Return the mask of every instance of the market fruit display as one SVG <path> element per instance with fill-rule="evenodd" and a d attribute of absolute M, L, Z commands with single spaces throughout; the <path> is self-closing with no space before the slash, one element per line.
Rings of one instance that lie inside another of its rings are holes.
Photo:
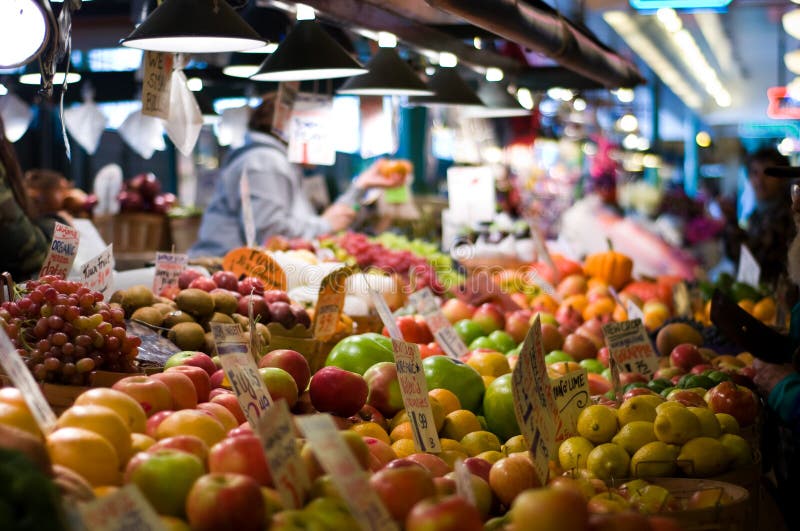
<path fill-rule="evenodd" d="M 122 212 L 149 212 L 165 214 L 177 204 L 177 197 L 171 193 L 162 193 L 160 182 L 154 174 L 150 173 L 138 175 L 123 183 L 123 189 L 117 196 Z"/>

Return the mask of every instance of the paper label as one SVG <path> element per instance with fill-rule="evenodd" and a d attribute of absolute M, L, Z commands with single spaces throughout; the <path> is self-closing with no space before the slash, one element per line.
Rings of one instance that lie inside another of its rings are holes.
<path fill-rule="evenodd" d="M 425 288 L 412 294 L 408 297 L 414 305 L 417 312 L 423 316 L 431 332 L 439 345 L 447 356 L 458 359 L 468 353 L 468 349 L 451 324 L 443 314 L 433 294 L 429 288 Z"/>
<path fill-rule="evenodd" d="M 335 149 L 334 142 L 336 135 L 341 132 L 333 128 L 333 99 L 326 95 L 300 93 L 295 100 L 291 116 L 291 121 L 289 127 L 289 138 L 287 151 L 290 162 L 301 164 L 309 164 L 331 166 L 335 163 Z"/>
<path fill-rule="evenodd" d="M 393 315 L 386 302 L 383 296 L 371 287 L 369 287 L 368 291 L 373 304 L 389 334 L 392 339 L 404 339 L 397 325 Z"/>
<path fill-rule="evenodd" d="M 352 273 L 351 268 L 340 268 L 330 273 L 322 279 L 314 312 L 313 335 L 315 339 L 326 341 L 332 337 L 336 331 L 345 301 L 346 295 L 346 280 Z"/>
<path fill-rule="evenodd" d="M 393 338 L 392 343 L 397 373 L 404 405 L 414 433 L 414 441 L 416 449 L 421 452 L 441 452 L 441 446 L 435 425 L 432 411 L 429 400 L 427 385 L 417 344 Z"/>
<path fill-rule="evenodd" d="M 178 280 L 181 274 L 186 268 L 188 264 L 188 255 L 178 253 L 156 252 L 155 265 L 155 270 L 153 284 L 153 293 L 160 294 L 164 288 L 178 286 Z"/>
<path fill-rule="evenodd" d="M 243 247 L 232 250 L 223 258 L 223 269 L 231 272 L 238 276 L 244 275 L 257 278 L 263 282 L 266 290 L 273 289 L 286 290 L 287 283 L 285 273 L 278 263 L 267 253 L 258 249 Z"/>
<path fill-rule="evenodd" d="M 659 369 L 659 360 L 640 318 L 626 321 L 614 322 L 603 325 L 603 332 L 610 356 L 612 356 L 622 372 L 635 373 L 640 373 L 650 378 Z"/>
<path fill-rule="evenodd" d="M 12 383 L 22 394 L 35 420 L 44 434 L 50 433 L 55 426 L 57 420 L 54 413 L 34 379 L 30 371 L 12 344 L 4 329 L 0 326 L 0 365 Z"/>
<path fill-rule="evenodd" d="M 360 466 L 352 452 L 340 435 L 330 415 L 326 414 L 316 414 L 296 417 L 296 422 L 305 435 L 308 442 L 322 467 L 331 478 L 353 515 L 364 531 L 393 531 L 398 529 L 396 524 L 369 483 L 365 472 Z"/>
<path fill-rule="evenodd" d="M 242 214 L 245 234 L 246 246 L 252 248 L 256 246 L 256 234 L 255 223 L 253 214 L 250 190 L 249 178 L 246 169 L 242 174 L 240 180 L 240 191 Z"/>
<path fill-rule="evenodd" d="M 641 308 L 635 303 L 629 299 L 626 304 L 626 311 L 628 319 L 631 320 L 637 319 L 642 320 L 644 319 L 644 314 Z"/>
<path fill-rule="evenodd" d="M 548 463 L 555 451 L 556 422 L 558 411 L 547 372 L 543 349 L 540 318 L 537 316 L 527 334 L 512 374 L 512 391 L 517 421 L 529 446 L 536 472 L 541 484 L 546 484 L 549 470 Z"/>
<path fill-rule="evenodd" d="M 80 267 L 81 273 L 82 283 L 88 288 L 106 295 L 111 291 L 113 280 L 114 259 L 113 254 L 113 244 L 109 244 L 100 254 L 86 262 Z"/>
<path fill-rule="evenodd" d="M 112 493 L 85 504 L 78 505 L 85 527 L 92 531 L 125 531 L 134 529 L 138 531 L 167 531 L 158 515 L 135 484 L 128 484 Z"/>
<path fill-rule="evenodd" d="M 475 494 L 471 479 L 472 475 L 462 459 L 456 459 L 454 467 L 454 471 L 456 486 L 456 494 L 466 499 L 471 505 L 476 506 Z"/>
<path fill-rule="evenodd" d="M 303 507 L 303 503 L 310 484 L 304 463 L 299 454 L 293 431 L 292 418 L 285 400 L 280 400 L 265 411 L 258 424 L 258 433 L 261 439 L 273 481 L 286 508 L 299 509 Z"/>
<path fill-rule="evenodd" d="M 759 263 L 745 244 L 742 244 L 740 248 L 740 255 L 737 274 L 737 281 L 747 284 L 754 287 L 759 287 L 761 270 Z"/>
<path fill-rule="evenodd" d="M 577 422 L 580 412 L 591 403 L 586 369 L 580 369 L 569 373 L 556 379 L 551 379 L 552 392 L 559 411 L 556 434 L 556 442 L 559 443 L 568 438 L 578 434 L 577 429 Z"/>
<path fill-rule="evenodd" d="M 174 54 L 151 51 L 145 51 L 143 60 L 144 66 L 144 73 L 142 91 L 142 114 L 168 120 L 170 113 L 170 97 Z"/>
<path fill-rule="evenodd" d="M 217 351 L 223 368 L 249 424 L 254 431 L 258 431 L 258 422 L 262 415 L 272 404 L 271 396 L 261 378 L 254 360 L 250 352 L 248 338 L 243 334 L 239 325 L 211 322 L 210 326 L 213 333 Z"/>
<path fill-rule="evenodd" d="M 296 97 L 299 89 L 300 83 L 296 81 L 289 82 L 279 82 L 277 93 L 275 100 L 275 107 L 271 131 L 273 135 L 285 142 L 289 142 L 289 132 L 291 117 Z"/>
<path fill-rule="evenodd" d="M 46 258 L 39 272 L 39 276 L 53 275 L 66 279 L 72 268 L 73 263 L 78 250 L 80 237 L 77 229 L 68 225 L 55 222 L 53 238 Z"/>

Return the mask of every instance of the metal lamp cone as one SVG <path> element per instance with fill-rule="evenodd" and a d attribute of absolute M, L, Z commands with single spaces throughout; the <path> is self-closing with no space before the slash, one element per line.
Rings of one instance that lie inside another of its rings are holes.
<path fill-rule="evenodd" d="M 458 74 L 455 68 L 439 68 L 428 80 L 428 87 L 435 92 L 433 96 L 422 96 L 409 98 L 409 105 L 416 105 L 431 106 L 440 105 L 467 106 L 467 107 L 478 106 L 482 106 L 483 104 L 476 94 Z"/>
<path fill-rule="evenodd" d="M 264 46 L 266 42 L 254 29 L 245 22 L 225 0 L 165 0 L 130 35 L 120 42 L 124 46 L 153 51 L 181 53 L 207 53 L 240 51 Z"/>
<path fill-rule="evenodd" d="M 356 61 L 320 26 L 312 20 L 301 20 L 296 24 L 274 53 L 263 62 L 259 70 L 251 79 L 258 81 L 300 81 L 354 76 L 366 73 L 366 69 Z"/>
<path fill-rule="evenodd" d="M 234 53 L 231 57 L 229 64 L 223 67 L 222 71 L 224 75 L 232 77 L 248 79 L 258 71 L 262 60 L 259 56 L 249 53 Z"/>
<path fill-rule="evenodd" d="M 504 117 L 527 116 L 532 112 L 521 106 L 517 99 L 509 93 L 506 86 L 496 82 L 487 82 L 480 85 L 477 94 L 482 101 L 485 107 L 476 108 L 472 108 L 466 112 L 467 116 L 481 118 L 499 118 Z"/>
<path fill-rule="evenodd" d="M 393 95 L 426 96 L 435 94 L 425 84 L 401 58 L 393 48 L 380 48 L 366 65 L 369 73 L 351 78 L 336 92 L 340 94 L 355 95 Z"/>

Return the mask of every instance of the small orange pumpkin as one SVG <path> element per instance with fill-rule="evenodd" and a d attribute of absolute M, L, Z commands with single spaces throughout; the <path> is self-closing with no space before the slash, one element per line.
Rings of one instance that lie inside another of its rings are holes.
<path fill-rule="evenodd" d="M 587 275 L 605 280 L 608 284 L 618 290 L 630 281 L 633 266 L 633 262 L 630 257 L 613 250 L 609 240 L 609 251 L 594 254 L 587 257 L 584 264 L 584 270 Z"/>

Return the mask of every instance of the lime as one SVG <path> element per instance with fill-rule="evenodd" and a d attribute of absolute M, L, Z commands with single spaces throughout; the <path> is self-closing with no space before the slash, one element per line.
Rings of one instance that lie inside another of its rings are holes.
<path fill-rule="evenodd" d="M 493 340 L 486 336 L 482 337 L 479 337 L 470 342 L 468 346 L 469 350 L 483 349 L 487 349 L 491 350 L 496 351 L 500 350 Z"/>
<path fill-rule="evenodd" d="M 468 319 L 464 319 L 456 322 L 453 326 L 457 333 L 465 344 L 469 345 L 474 340 L 485 335 L 482 328 L 477 324 Z"/>
<path fill-rule="evenodd" d="M 516 341 L 506 332 L 501 330 L 496 330 L 488 336 L 494 343 L 499 351 L 506 352 L 516 347 L 517 345 Z"/>
<path fill-rule="evenodd" d="M 706 375 L 715 385 L 722 382 L 731 380 L 731 377 L 727 374 L 721 371 L 712 370 Z"/>
<path fill-rule="evenodd" d="M 594 373 L 599 374 L 605 370 L 605 366 L 598 360 L 593 358 L 590 358 L 579 361 L 579 365 L 585 369 L 590 373 Z"/>
<path fill-rule="evenodd" d="M 569 354 L 561 350 L 555 350 L 548 353 L 545 357 L 545 362 L 548 364 L 559 362 L 575 362 L 574 358 Z"/>
<path fill-rule="evenodd" d="M 639 388 L 647 388 L 645 383 L 643 382 L 631 382 L 623 387 L 623 392 L 627 392 L 632 389 Z"/>
<path fill-rule="evenodd" d="M 613 381 L 612 380 L 612 376 L 610 368 L 606 368 L 601 372 L 601 376 L 602 376 L 609 382 Z"/>
<path fill-rule="evenodd" d="M 518 356 L 521 350 L 522 346 L 521 344 L 514 348 L 506 352 L 505 351 L 506 356 Z"/>
<path fill-rule="evenodd" d="M 693 375 L 687 379 L 685 389 L 698 388 L 702 388 L 707 390 L 715 386 L 717 382 L 715 383 L 712 379 L 707 376 L 701 375 Z"/>
<path fill-rule="evenodd" d="M 659 379 L 655 379 L 648 382 L 647 387 L 654 391 L 654 392 L 659 393 L 664 389 L 672 386 L 672 383 L 668 380 L 661 378 Z"/>
<path fill-rule="evenodd" d="M 662 397 L 666 398 L 672 391 L 676 389 L 676 387 L 671 386 L 665 388 L 659 393 Z"/>

